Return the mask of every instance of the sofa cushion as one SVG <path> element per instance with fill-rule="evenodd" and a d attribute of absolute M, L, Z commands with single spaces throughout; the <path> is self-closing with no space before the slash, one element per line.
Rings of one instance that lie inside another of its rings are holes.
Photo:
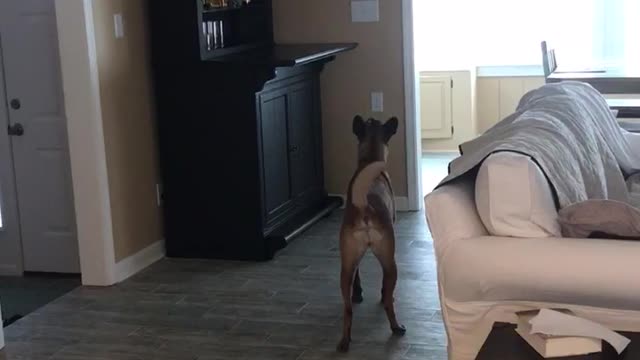
<path fill-rule="evenodd" d="M 559 213 L 559 222 L 561 225 L 563 235 L 567 237 L 583 238 L 590 237 L 595 233 L 602 237 L 615 238 L 640 239 L 640 209 L 634 207 L 625 203 L 611 200 L 599 199 L 594 199 L 581 202 L 571 205 L 563 209 Z"/>
<path fill-rule="evenodd" d="M 560 236 L 561 232 L 557 218 L 558 214 L 551 189 L 544 174 L 530 157 L 512 152 L 499 152 L 488 156 L 481 165 L 476 178 L 475 193 L 476 207 L 482 221 L 490 234 L 497 236 L 522 237 L 545 237 Z"/>

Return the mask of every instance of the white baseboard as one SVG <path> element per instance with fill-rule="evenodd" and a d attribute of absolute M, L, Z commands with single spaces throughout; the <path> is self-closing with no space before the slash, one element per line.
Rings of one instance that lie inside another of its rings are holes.
<path fill-rule="evenodd" d="M 2 317 L 1 304 L 0 305 L 0 350 L 2 350 L 3 349 L 5 345 L 3 329 Z"/>
<path fill-rule="evenodd" d="M 23 271 L 19 271 L 19 268 L 15 265 L 0 265 L 0 276 L 21 276 Z"/>
<path fill-rule="evenodd" d="M 333 197 L 340 197 L 342 200 L 342 206 L 339 208 L 343 209 L 345 208 L 346 202 L 346 196 L 343 194 L 328 194 L 328 196 Z"/>
<path fill-rule="evenodd" d="M 422 152 L 423 155 L 434 154 L 454 154 L 459 155 L 459 149 L 448 149 L 450 150 L 444 149 L 424 149 L 423 147 Z"/>
<path fill-rule="evenodd" d="M 132 276 L 151 265 L 165 256 L 165 240 L 160 240 L 150 245 L 144 249 L 116 263 L 115 267 L 116 283 L 121 282 Z"/>
<path fill-rule="evenodd" d="M 396 206 L 396 210 L 399 211 L 410 211 L 409 205 L 409 201 L 408 197 L 404 196 L 406 197 L 395 197 Z M 343 206 L 341 207 L 343 210 L 346 203 L 346 196 L 342 194 L 329 194 L 329 196 L 341 197 L 343 200 Z"/>

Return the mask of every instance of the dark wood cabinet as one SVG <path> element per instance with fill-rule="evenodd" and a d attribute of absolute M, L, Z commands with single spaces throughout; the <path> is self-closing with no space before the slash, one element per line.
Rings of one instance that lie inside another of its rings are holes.
<path fill-rule="evenodd" d="M 257 97 L 259 112 L 258 119 L 261 131 L 262 171 L 264 218 L 267 224 L 267 229 L 278 223 L 279 218 L 299 209 L 303 209 L 307 204 L 320 202 L 324 192 L 323 185 L 321 123 L 319 115 L 319 95 L 317 78 L 314 73 L 306 74 L 275 81 L 267 86 Z"/>
<path fill-rule="evenodd" d="M 262 186 L 264 220 L 269 225 L 273 223 L 280 217 L 288 212 L 293 206 L 293 200 L 291 194 L 291 180 L 290 171 L 293 170 L 289 161 L 290 146 L 288 137 L 287 104 L 286 87 L 268 92 L 259 95 L 261 135 L 261 155 L 262 164 L 261 168 L 263 177 Z"/>
<path fill-rule="evenodd" d="M 164 228 L 168 256 L 249 260 L 266 260 L 303 230 L 340 205 L 341 200 L 327 196 L 324 183 L 320 94 L 320 75 L 325 65 L 340 53 L 354 48 L 356 44 L 273 44 L 271 32 L 271 2 L 255 0 L 243 8 L 205 9 L 201 0 L 149 1 L 154 86 L 156 98 L 158 139 L 163 189 Z M 223 20 L 226 37 L 224 47 L 209 48 L 206 31 L 207 22 Z"/>

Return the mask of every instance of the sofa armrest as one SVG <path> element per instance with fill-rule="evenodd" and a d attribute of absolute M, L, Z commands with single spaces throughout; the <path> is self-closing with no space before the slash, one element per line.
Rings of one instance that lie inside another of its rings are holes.
<path fill-rule="evenodd" d="M 446 185 L 432 192 L 425 197 L 426 220 L 430 229 L 433 240 L 437 258 L 440 258 L 445 253 L 448 246 L 455 240 L 465 239 L 489 235 L 477 212 L 475 202 L 475 188 L 473 180 L 461 180 L 451 184 Z"/>

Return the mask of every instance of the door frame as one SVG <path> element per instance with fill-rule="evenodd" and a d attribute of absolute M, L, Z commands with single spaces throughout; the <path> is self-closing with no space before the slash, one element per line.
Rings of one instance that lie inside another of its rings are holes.
<path fill-rule="evenodd" d="M 1 129 L 7 129 L 10 123 L 8 104 L 6 100 L 6 90 L 4 78 L 3 50 L 0 42 L 0 161 L 2 163 L 0 166 L 0 212 L 2 219 L 2 225 L 0 232 L 10 241 L 4 244 L 1 250 L 3 252 L 0 256 L 16 259 L 13 265 L 4 264 L 0 263 L 0 274 L 5 275 L 22 275 L 24 270 L 23 263 L 23 257 L 18 205 L 17 200 L 17 192 L 13 161 L 13 151 L 11 142 L 11 138 L 7 131 L 2 131 Z"/>
<path fill-rule="evenodd" d="M 423 207 L 423 197 L 421 181 L 421 151 L 422 146 L 421 142 L 419 118 L 420 111 L 418 98 L 419 94 L 419 75 L 416 70 L 415 57 L 413 0 L 402 0 L 403 47 L 404 78 L 405 96 L 405 134 L 408 201 L 408 209 L 412 211 L 420 211 Z"/>
<path fill-rule="evenodd" d="M 66 113 L 70 157 L 82 281 L 83 285 L 108 286 L 116 283 L 116 268 L 106 156 L 100 95 L 92 0 L 55 0 L 56 15 Z"/>

